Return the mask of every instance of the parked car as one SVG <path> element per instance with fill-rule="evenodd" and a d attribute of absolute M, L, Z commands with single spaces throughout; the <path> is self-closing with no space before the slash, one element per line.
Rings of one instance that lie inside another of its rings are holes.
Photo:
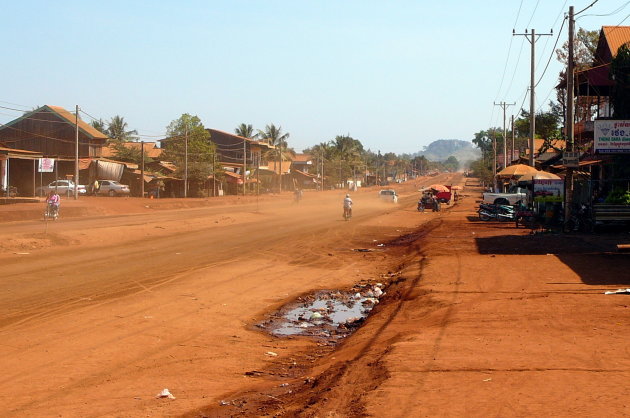
<path fill-rule="evenodd" d="M 379 191 L 378 195 L 380 199 L 387 201 L 391 201 L 392 202 L 397 203 L 398 197 L 398 196 L 395 190 L 391 189 L 384 189 Z"/>
<path fill-rule="evenodd" d="M 75 183 L 71 180 L 57 180 L 52 182 L 47 185 L 36 188 L 36 194 L 42 196 L 47 195 L 51 191 L 56 191 L 60 195 L 70 195 L 74 193 Z M 85 185 L 78 185 L 78 193 L 82 195 L 86 194 L 87 192 Z"/>
<path fill-rule="evenodd" d="M 97 195 L 118 196 L 126 196 L 130 195 L 130 190 L 128 185 L 122 184 L 116 181 L 112 180 L 98 180 L 99 186 L 97 193 Z"/>

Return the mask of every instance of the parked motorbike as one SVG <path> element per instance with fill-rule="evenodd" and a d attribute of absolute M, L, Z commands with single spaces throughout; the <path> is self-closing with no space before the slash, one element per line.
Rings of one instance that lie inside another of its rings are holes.
<path fill-rule="evenodd" d="M 569 231 L 578 232 L 580 231 L 585 232 L 592 232 L 594 228 L 594 225 L 590 207 L 584 204 L 579 204 L 572 212 L 568 222 L 567 228 Z"/>
<path fill-rule="evenodd" d="M 478 212 L 479 218 L 484 221 L 497 220 L 502 222 L 511 221 L 515 221 L 515 211 L 513 207 L 508 205 L 503 205 L 485 204 L 481 203 L 479 207 Z"/>

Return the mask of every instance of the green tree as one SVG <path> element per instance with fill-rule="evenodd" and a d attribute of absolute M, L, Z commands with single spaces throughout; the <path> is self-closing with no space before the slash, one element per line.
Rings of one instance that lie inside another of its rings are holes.
<path fill-rule="evenodd" d="M 334 159 L 339 163 L 339 183 L 343 184 L 347 178 L 351 176 L 354 178 L 356 175 L 356 170 L 362 163 L 363 146 L 360 141 L 353 138 L 348 135 L 339 135 L 331 142 L 334 152 Z"/>
<path fill-rule="evenodd" d="M 574 63 L 576 72 L 585 70 L 593 65 L 595 58 L 595 54 L 599 39 L 599 30 L 589 31 L 579 28 L 574 39 Z M 580 96 L 576 98 L 575 112 L 580 120 L 590 119 L 593 113 L 593 105 L 595 100 L 598 100 L 593 96 Z M 556 90 L 556 96 L 561 109 L 566 109 L 566 85 L 567 81 L 566 70 L 559 72 L 558 81 L 558 86 Z M 568 39 L 561 48 L 556 49 L 556 56 L 559 62 L 566 68 L 568 61 Z M 563 120 L 564 111 L 559 119 Z"/>
<path fill-rule="evenodd" d="M 275 158 L 274 163 L 274 169 L 276 161 L 278 162 L 280 170 L 280 174 L 278 177 L 278 188 L 280 193 L 282 190 L 282 160 L 289 157 L 287 138 L 291 137 L 289 133 L 283 133 L 281 126 L 276 127 L 273 123 L 266 126 L 264 131 L 260 130 L 258 132 L 258 137 L 262 140 L 267 142 L 276 148 L 269 151 L 270 155 Z"/>
<path fill-rule="evenodd" d="M 557 139 L 562 137 L 560 129 L 561 116 L 557 114 L 556 108 L 552 108 L 550 111 L 537 113 L 535 119 L 535 137 L 546 139 Z M 522 109 L 521 113 L 521 117 L 515 120 L 515 126 L 520 136 L 526 137 L 530 137 L 530 113 Z"/>
<path fill-rule="evenodd" d="M 101 119 L 97 120 L 93 120 L 91 123 L 91 126 L 98 130 L 100 132 L 106 135 L 108 134 L 107 129 L 105 125 L 105 121 L 104 121 Z"/>
<path fill-rule="evenodd" d="M 210 140 L 210 134 L 205 128 L 198 117 L 183 113 L 179 118 L 171 122 L 166 129 L 167 135 L 166 145 L 163 156 L 165 160 L 173 161 L 177 167 L 176 175 L 183 178 L 187 170 L 188 179 L 191 183 L 191 195 L 198 195 L 210 174 L 219 175 L 218 167 L 213 166 L 214 158 L 216 150 L 214 145 Z M 186 167 L 186 158 L 188 163 Z"/>
<path fill-rule="evenodd" d="M 460 163 L 459 162 L 455 156 L 449 156 L 445 162 L 444 160 L 443 166 L 448 170 L 452 172 L 456 172 L 459 168 Z"/>
<path fill-rule="evenodd" d="M 131 162 L 139 165 L 143 162 L 142 156 L 142 152 L 140 147 L 128 147 L 122 142 L 117 142 L 113 144 L 115 153 L 111 158 L 118 161 L 127 162 Z M 144 153 L 144 160 L 145 164 L 153 161 L 153 159 L 149 157 L 146 151 Z"/>
<path fill-rule="evenodd" d="M 130 141 L 137 141 L 137 130 L 127 130 L 128 126 L 127 122 L 125 122 L 123 117 L 116 115 L 108 122 L 107 134 L 112 140 L 117 141 L 125 142 Z"/>
<path fill-rule="evenodd" d="M 251 139 L 255 139 L 258 135 L 258 134 L 254 132 L 253 126 L 250 124 L 241 123 L 236 129 L 235 127 L 235 134 L 242 137 Z"/>

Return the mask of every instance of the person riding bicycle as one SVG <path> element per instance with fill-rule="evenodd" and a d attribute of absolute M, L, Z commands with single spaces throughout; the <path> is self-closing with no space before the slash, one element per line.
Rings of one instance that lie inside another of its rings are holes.
<path fill-rule="evenodd" d="M 46 199 L 46 204 L 47 202 L 48 208 L 52 211 L 49 213 L 54 214 L 58 214 L 59 212 L 60 200 L 60 196 L 53 190 L 51 190 L 48 195 Z"/>

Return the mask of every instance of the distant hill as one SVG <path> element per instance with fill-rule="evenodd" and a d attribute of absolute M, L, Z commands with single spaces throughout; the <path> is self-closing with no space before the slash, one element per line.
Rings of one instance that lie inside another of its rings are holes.
<path fill-rule="evenodd" d="M 461 166 L 466 166 L 472 161 L 479 159 L 481 156 L 480 150 L 471 143 L 472 142 L 454 139 L 440 139 L 431 143 L 421 151 L 415 154 L 417 156 L 424 156 L 431 161 L 445 161 L 448 157 L 453 156 L 459 161 Z"/>

